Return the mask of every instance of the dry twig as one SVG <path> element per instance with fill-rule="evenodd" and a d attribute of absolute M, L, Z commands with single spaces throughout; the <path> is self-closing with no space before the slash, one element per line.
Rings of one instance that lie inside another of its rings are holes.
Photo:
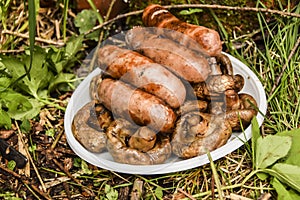
<path fill-rule="evenodd" d="M 196 200 L 194 197 L 180 188 L 178 188 L 178 191 L 183 194 L 187 197 L 192 200 Z"/>
<path fill-rule="evenodd" d="M 219 5 L 201 4 L 182 4 L 178 5 L 174 5 L 162 6 L 167 9 L 178 8 L 203 8 L 216 9 L 227 10 L 242 11 L 246 11 L 261 12 L 275 14 L 280 15 L 286 17 L 295 17 L 300 18 L 300 14 L 282 11 L 265 8 L 244 7 L 239 7 L 227 6 Z M 138 11 L 134 11 L 119 15 L 114 18 L 103 23 L 86 32 L 85 35 L 89 34 L 94 31 L 98 30 L 107 25 L 120 19 L 135 15 L 137 15 L 143 13 L 143 10 L 136 10 Z"/>
<path fill-rule="evenodd" d="M 43 192 L 46 193 L 46 191 L 47 191 L 44 183 L 34 162 L 29 152 L 28 147 L 23 139 L 21 130 L 20 129 L 17 122 L 15 122 L 16 128 L 17 126 L 18 134 L 21 136 L 19 137 L 22 143 L 23 143 L 24 149 L 26 152 L 27 157 L 30 161 L 36 173 L 42 188 Z"/>
<path fill-rule="evenodd" d="M 41 37 L 37 37 L 34 39 L 38 42 L 47 43 L 45 44 L 50 44 L 58 46 L 64 46 L 65 44 L 65 43 L 57 41 L 50 40 L 39 38 Z M 7 34 L 12 35 L 23 38 L 28 39 L 29 39 L 29 34 L 24 34 L 16 32 L 15 32 L 8 30 L 4 30 L 3 29 L 2 34 Z"/>

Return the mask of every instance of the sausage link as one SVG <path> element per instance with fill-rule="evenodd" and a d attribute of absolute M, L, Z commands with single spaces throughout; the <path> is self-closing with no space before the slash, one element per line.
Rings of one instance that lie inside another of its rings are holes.
<path fill-rule="evenodd" d="M 150 93 L 155 95 L 163 100 L 173 108 L 177 108 L 184 102 L 186 95 L 186 91 L 184 86 L 180 79 L 178 78 L 171 72 L 164 67 L 156 63 L 150 59 L 138 53 L 131 50 L 126 49 L 111 45 L 107 45 L 99 49 L 98 54 L 98 62 L 101 68 L 108 74 L 112 77 L 116 79 L 120 79 L 125 82 L 129 83 Z"/>
<path fill-rule="evenodd" d="M 121 81 L 105 78 L 107 79 L 103 79 L 98 88 L 98 96 L 100 101 L 114 114 L 118 116 L 122 117 L 139 125 L 148 126 L 153 129 L 157 131 L 166 132 L 170 132 L 174 126 L 176 116 L 172 109 L 163 102 L 162 100 L 155 96 L 143 91 L 139 89 L 135 89 L 127 84 Z"/>
<path fill-rule="evenodd" d="M 143 14 L 142 19 L 145 26 L 151 27 L 155 27 L 171 29 L 182 33 L 187 35 L 196 41 L 203 49 L 207 54 L 211 56 L 215 56 L 221 53 L 222 47 L 222 43 L 219 35 L 217 31 L 201 26 L 191 24 L 181 21 L 160 5 L 152 4 L 145 8 Z"/>
<path fill-rule="evenodd" d="M 201 82 L 206 80 L 211 71 L 210 66 L 206 57 L 170 39 L 159 36 L 161 35 L 154 34 L 146 28 L 136 27 L 127 32 L 126 37 L 126 42 L 134 49 L 138 51 L 142 54 L 150 58 L 154 61 L 166 67 L 173 72 L 179 76 L 187 81 L 196 83 Z"/>

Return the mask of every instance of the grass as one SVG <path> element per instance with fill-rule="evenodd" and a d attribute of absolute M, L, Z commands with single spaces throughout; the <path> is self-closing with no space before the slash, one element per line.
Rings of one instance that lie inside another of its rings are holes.
<path fill-rule="evenodd" d="M 262 181 L 254 174 L 258 171 L 253 171 L 252 162 L 251 145 L 247 144 L 223 158 L 209 164 L 194 169 L 163 175 L 147 176 L 124 174 L 108 171 L 86 163 L 72 153 L 66 142 L 65 136 L 60 134 L 63 130 L 62 122 L 63 116 L 62 111 L 51 107 L 42 109 L 55 119 L 45 116 L 40 116 L 32 120 L 31 124 L 35 128 L 25 137 L 37 145 L 36 151 L 33 155 L 35 164 L 40 167 L 35 171 L 31 169 L 32 177 L 39 173 L 47 187 L 46 195 L 23 180 L 26 186 L 13 187 L 12 183 L 17 184 L 17 179 L 10 170 L 4 174 L 5 167 L 1 162 L 0 177 L 0 197 L 8 198 L 15 197 L 23 198 L 31 196 L 37 199 L 44 195 L 46 197 L 50 196 L 54 199 L 59 199 L 71 197 L 81 199 L 87 198 L 106 199 L 116 199 L 114 195 L 130 194 L 132 189 L 137 182 L 142 183 L 143 199 L 217 199 L 244 198 L 258 199 L 264 194 L 271 194 L 274 199 L 277 195 L 267 179 Z M 261 130 L 263 134 L 274 134 L 281 131 L 299 128 L 300 106 L 299 100 L 300 48 L 293 51 L 299 37 L 299 18 L 274 16 L 271 22 L 267 21 L 264 14 L 256 13 L 260 26 L 260 30 L 255 30 L 251 33 L 234 38 L 228 36 L 220 21 L 218 21 L 222 35 L 226 36 L 226 43 L 231 54 L 237 57 L 250 67 L 260 79 L 267 93 L 268 105 L 268 112 Z M 26 39 L 6 34 L 6 39 L 1 46 L 16 53 L 27 44 Z M 42 131 L 37 131 L 42 120 L 43 127 L 52 127 L 56 133 L 53 140 Z M 14 12 L 11 16 L 6 15 L 5 25 L 7 29 L 18 30 L 17 25 L 12 22 Z M 65 94 L 63 102 L 61 106 L 65 107 L 70 94 Z M 73 30 L 67 30 L 59 40 L 63 40 Z M 53 185 L 58 178 L 66 178 L 61 184 Z M 40 187 L 39 181 L 30 179 L 35 187 Z M 300 5 L 292 11 L 300 14 Z M 25 28 L 21 31 L 27 31 L 27 23 L 23 21 Z M 239 48 L 233 48 L 239 43 L 244 45 Z M 14 44 L 13 40 L 20 41 L 19 45 Z M 261 36 L 260 40 L 254 39 L 257 35 Z M 213 18 L 218 19 L 211 9 Z M 8 173 L 12 180 L 6 180 Z M 61 19 L 67 14 L 65 9 L 63 14 Z M 64 23 L 63 30 L 67 29 Z M 49 40 L 55 38 L 49 36 Z M 49 152 L 44 153 L 46 148 Z M 28 178 L 22 176 L 24 180 Z M 276 86 L 274 91 L 271 89 Z"/>
<path fill-rule="evenodd" d="M 299 48 L 295 47 L 299 38 L 299 18 L 294 19 L 294 18 L 283 19 L 278 17 L 272 22 L 267 22 L 262 14 L 258 13 L 257 17 L 258 17 L 261 29 L 263 45 L 263 48 L 258 47 L 256 43 L 250 40 L 249 44 L 238 56 L 247 63 L 247 64 L 260 78 L 268 95 L 267 99 L 269 107 L 268 110 L 268 117 L 264 125 L 267 131 L 271 133 L 281 132 L 280 131 L 293 129 L 299 127 L 299 119 L 300 113 L 299 100 L 299 70 L 300 66 L 299 59 Z M 294 12 L 299 14 L 300 10 L 299 5 Z M 294 47 L 296 51 L 292 51 Z"/>

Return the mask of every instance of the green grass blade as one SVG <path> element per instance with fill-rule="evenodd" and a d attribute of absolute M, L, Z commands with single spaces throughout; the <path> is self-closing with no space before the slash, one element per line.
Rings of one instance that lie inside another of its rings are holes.
<path fill-rule="evenodd" d="M 28 2 L 29 20 L 29 41 L 30 47 L 29 45 L 30 51 L 30 62 L 29 69 L 27 69 L 26 65 L 25 68 L 26 74 L 29 80 L 30 80 L 30 71 L 32 66 L 33 56 L 35 40 L 36 22 L 36 16 L 35 1 L 33 0 L 29 0 Z"/>
<path fill-rule="evenodd" d="M 87 1 L 91 7 L 92 9 L 96 14 L 99 24 L 102 24 L 103 23 L 103 19 L 101 15 L 99 13 L 97 8 L 93 2 L 92 0 L 87 0 Z"/>
<path fill-rule="evenodd" d="M 67 27 L 66 29 L 67 18 L 68 12 L 69 0 L 64 0 L 64 4 L 63 19 L 63 39 L 65 43 L 67 39 L 66 38 L 66 33 Z"/>

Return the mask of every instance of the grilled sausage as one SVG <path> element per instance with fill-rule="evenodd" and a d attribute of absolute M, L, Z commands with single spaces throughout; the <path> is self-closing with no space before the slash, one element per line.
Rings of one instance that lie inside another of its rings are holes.
<path fill-rule="evenodd" d="M 165 66 L 176 74 L 181 77 L 187 81 L 196 83 L 201 82 L 206 80 L 211 71 L 208 61 L 204 55 L 197 53 L 174 41 L 170 39 L 161 37 L 160 35 L 154 34 L 149 31 L 148 28 L 136 27 L 127 32 L 126 37 L 126 41 L 133 49 L 138 51 L 142 54 L 150 58 L 154 61 Z"/>
<path fill-rule="evenodd" d="M 150 59 L 136 52 L 126 49 L 111 45 L 107 45 L 99 49 L 98 54 L 98 63 L 101 69 L 112 77 L 116 79 L 120 79 L 125 82 L 129 83 L 150 93 L 155 95 L 163 100 L 173 108 L 177 108 L 184 102 L 186 95 L 186 91 L 184 86 L 180 79 L 164 67 L 156 63 Z"/>
<path fill-rule="evenodd" d="M 143 14 L 142 19 L 145 26 L 151 27 L 155 27 L 171 29 L 182 33 L 187 35 L 196 41 L 208 55 L 213 56 L 220 54 L 222 49 L 222 45 L 220 37 L 218 33 L 214 30 L 201 26 L 191 24 L 181 21 L 160 5 L 152 4 L 145 8 Z M 182 43 L 185 43 L 185 40 L 181 40 L 180 38 L 176 38 L 172 37 Z"/>
<path fill-rule="evenodd" d="M 163 102 L 162 100 L 155 96 L 143 91 L 139 89 L 135 89 L 121 81 L 107 78 L 103 79 L 98 88 L 98 96 L 100 101 L 114 114 L 118 116 L 126 119 L 139 125 L 148 126 L 153 129 L 157 131 L 166 132 L 170 132 L 175 124 L 176 116 L 172 109 Z"/>

